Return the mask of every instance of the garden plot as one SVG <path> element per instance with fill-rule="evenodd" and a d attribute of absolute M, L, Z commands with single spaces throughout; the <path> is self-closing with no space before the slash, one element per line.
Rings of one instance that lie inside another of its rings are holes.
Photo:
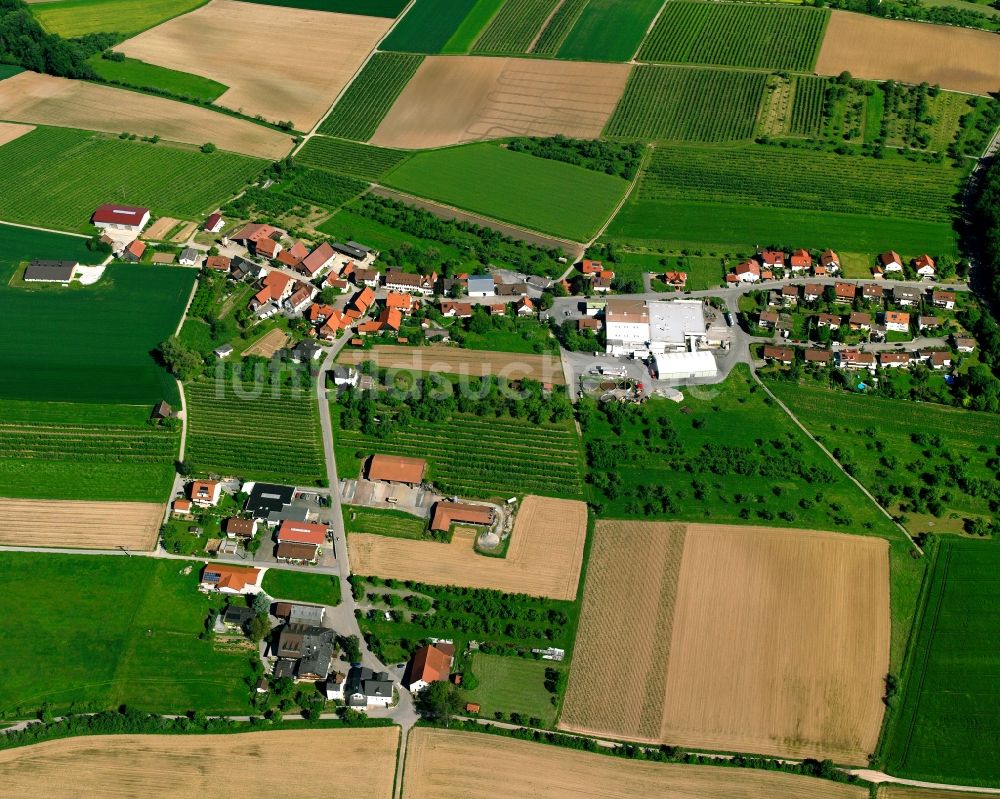
<path fill-rule="evenodd" d="M 626 64 L 604 64 L 484 57 L 450 57 L 432 56 L 425 59 L 377 129 L 371 141 L 380 146 L 420 149 L 509 136 L 548 136 L 559 134 L 581 138 L 598 138 L 624 90 L 631 67 Z"/>
<path fill-rule="evenodd" d="M 214 79 L 230 87 L 215 103 L 254 116 L 259 114 L 271 121 L 290 121 L 296 128 L 308 130 L 321 118 L 392 24 L 390 19 L 308 10 L 226 0 L 214 0 L 194 12 L 178 17 L 132 38 L 116 48 L 128 56 L 150 63 Z"/>
<path fill-rule="evenodd" d="M 339 358 L 341 363 L 357 364 L 371 360 L 380 368 L 426 372 L 437 372 L 480 377 L 491 374 L 501 376 L 509 380 L 518 380 L 524 378 L 560 385 L 566 384 L 560 360 L 550 355 L 471 350 L 441 345 L 417 348 L 397 345 L 376 345 L 370 349 L 357 349 L 344 351 Z"/>
<path fill-rule="evenodd" d="M 888 545 L 884 540 L 818 532 L 751 527 L 602 522 L 597 527 L 581 616 L 581 625 L 561 723 L 566 729 L 648 742 L 668 742 L 712 750 L 745 751 L 784 757 L 829 757 L 843 763 L 864 764 L 876 745 L 882 716 L 881 696 L 889 657 Z M 610 704 L 597 700 L 609 683 L 634 687 L 630 702 Z M 636 594 L 636 586 L 647 586 L 641 608 L 621 604 Z M 620 653 L 609 674 L 606 653 L 610 650 Z"/>
<path fill-rule="evenodd" d="M 157 503 L 53 501 L 49 500 L 20 500 L 0 498 L 0 544 L 11 546 L 36 547 L 62 547 L 108 549 L 152 550 L 155 546 L 165 507 Z"/>
<path fill-rule="evenodd" d="M 27 799 L 44 795 L 48 799 L 74 799 L 81 796 L 121 799 L 140 795 L 154 799 L 196 799 L 225 786 L 225 796 L 256 796 L 279 795 L 291 797 L 322 796 L 328 799 L 391 799 L 399 732 L 394 726 L 369 729 L 284 730 L 222 735 L 113 735 L 56 740 L 0 752 L 0 767 L 6 799 Z M 289 751 L 315 765 L 296 775 L 294 790 L 289 789 L 287 770 Z"/>
<path fill-rule="evenodd" d="M 837 75 L 846 70 L 855 77 L 876 80 L 893 79 L 915 84 L 926 82 L 947 89 L 985 95 L 1000 90 L 1000 74 L 997 69 L 1000 59 L 1000 38 L 995 33 L 907 21 L 881 19 L 871 16 L 840 11 L 833 11 L 815 69 L 818 74 Z"/>
<path fill-rule="evenodd" d="M 530 496 L 524 499 L 517 516 L 506 558 L 482 556 L 474 551 L 472 542 L 478 532 L 468 528 L 457 529 L 450 544 L 394 538 L 379 535 L 351 534 L 347 540 L 353 572 L 357 574 L 443 585 L 453 585 L 569 600 L 575 599 L 583 555 L 587 524 L 586 504 L 576 501 Z"/>
<path fill-rule="evenodd" d="M 28 72 L 23 72 L 0 82 L 0 118 L 12 121 L 100 131 L 117 134 L 126 131 L 144 136 L 159 136 L 167 140 L 196 145 L 212 142 L 223 150 L 272 159 L 281 158 L 291 149 L 290 136 L 268 128 L 193 105 L 122 89 Z"/>

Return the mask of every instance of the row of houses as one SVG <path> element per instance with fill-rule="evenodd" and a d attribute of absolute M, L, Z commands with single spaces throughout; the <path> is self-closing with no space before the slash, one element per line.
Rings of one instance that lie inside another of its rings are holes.
<path fill-rule="evenodd" d="M 809 251 L 805 249 L 794 250 L 786 257 L 785 251 L 766 249 L 759 252 L 756 256 L 737 265 L 726 277 L 727 283 L 755 283 L 760 281 L 805 274 L 821 277 L 835 276 L 841 273 L 841 264 L 839 255 L 831 249 L 826 249 L 815 262 Z M 894 251 L 886 251 L 878 256 L 876 266 L 872 269 L 875 279 L 883 278 L 888 274 L 898 274 L 904 272 L 903 259 Z M 911 261 L 915 274 L 922 279 L 933 280 L 937 273 L 935 260 L 925 253 Z"/>
<path fill-rule="evenodd" d="M 867 370 L 873 372 L 878 368 L 889 369 L 923 365 L 938 371 L 950 368 L 954 364 L 951 350 L 894 351 L 868 352 L 854 347 L 844 348 L 836 351 L 814 348 L 801 348 L 766 345 L 763 349 L 763 356 L 766 361 L 788 366 L 792 365 L 800 354 L 804 363 L 830 366 L 850 370 Z M 961 338 L 955 340 L 956 348 L 960 352 L 972 352 L 975 347 L 974 340 Z"/>
<path fill-rule="evenodd" d="M 956 307 L 957 299 L 956 292 L 945 290 L 925 290 L 910 286 L 893 286 L 888 288 L 880 284 L 869 282 L 860 284 L 846 281 L 836 281 L 831 288 L 818 283 L 792 284 L 783 286 L 776 290 L 776 300 L 784 306 L 795 306 L 801 301 L 807 303 L 817 302 L 827 296 L 827 288 L 831 289 L 830 297 L 833 302 L 840 304 L 851 304 L 858 300 L 868 304 L 880 304 L 891 302 L 900 307 L 915 307 L 925 298 L 936 308 L 952 310 Z"/>

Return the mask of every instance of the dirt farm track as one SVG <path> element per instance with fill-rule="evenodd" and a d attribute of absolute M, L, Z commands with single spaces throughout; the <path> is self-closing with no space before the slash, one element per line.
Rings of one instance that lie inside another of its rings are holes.
<path fill-rule="evenodd" d="M 777 772 L 630 761 L 605 755 L 480 734 L 418 727 L 410 731 L 403 788 L 403 799 L 493 799 L 497 797 L 534 797 L 538 799 L 634 799 L 645 797 L 660 799 L 866 799 L 868 791 L 859 787 Z"/>
<path fill-rule="evenodd" d="M 6 799 L 133 799 L 185 799 L 280 796 L 284 799 L 391 799 L 399 732 L 398 727 L 364 729 L 294 730 L 217 735 L 123 735 L 80 737 L 0 751 L 0 794 Z M 290 754 L 298 764 L 310 764 L 289 775 Z"/>
<path fill-rule="evenodd" d="M 472 548 L 476 532 L 467 528 L 456 530 L 450 544 L 404 539 L 354 532 L 348 538 L 349 555 L 353 573 L 437 584 L 489 588 L 511 593 L 520 593 L 570 600 L 576 597 L 586 535 L 587 521 L 586 505 L 578 501 L 529 496 L 525 498 L 517 516 L 506 558 L 489 557 L 477 554 Z"/>
<path fill-rule="evenodd" d="M 135 551 L 148 551 L 154 549 L 165 506 L 155 503 L 8 499 L 0 497 L 0 544 L 10 546 L 70 547 L 77 548 L 114 549 L 121 547 Z"/>
<path fill-rule="evenodd" d="M 994 33 L 925 23 L 884 19 L 837 10 L 833 10 L 816 66 L 816 73 L 823 75 L 837 75 L 846 69 L 856 78 L 883 80 L 893 79 L 913 84 L 924 82 L 947 89 L 979 94 L 1000 91 L 1000 36 Z"/>
<path fill-rule="evenodd" d="M 539 381 L 561 385 L 566 382 L 559 358 L 545 355 L 473 350 L 443 345 L 416 347 L 397 345 L 377 345 L 369 349 L 350 349 L 343 352 L 338 359 L 341 363 L 356 364 L 372 360 L 381 368 L 427 372 L 435 372 L 480 377 L 491 374 L 515 380 L 525 377 Z"/>
<path fill-rule="evenodd" d="M 117 88 L 24 71 L 0 82 L 0 120 L 85 129 L 117 134 L 126 131 L 146 136 L 158 135 L 167 140 L 199 146 L 210 141 L 224 150 L 271 159 L 280 158 L 289 152 L 292 143 L 290 136 L 251 122 L 221 114 L 210 109 Z"/>
<path fill-rule="evenodd" d="M 878 538 L 800 530 L 712 525 L 601 521 L 595 530 L 576 648 L 560 726 L 568 730 L 650 742 L 667 742 L 712 750 L 741 751 L 788 757 L 830 757 L 838 762 L 863 765 L 875 747 L 882 719 L 882 681 L 888 669 L 890 622 L 887 542 Z M 618 704 L 597 701 L 609 681 L 629 692 Z M 631 623 L 610 628 L 606 620 L 627 617 Z M 609 667 L 608 651 L 622 653 Z"/>

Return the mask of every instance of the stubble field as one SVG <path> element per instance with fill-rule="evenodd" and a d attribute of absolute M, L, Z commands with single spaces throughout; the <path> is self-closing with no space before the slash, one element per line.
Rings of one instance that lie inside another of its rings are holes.
<path fill-rule="evenodd" d="M 880 80 L 893 79 L 914 84 L 925 82 L 947 89 L 982 94 L 1000 91 L 1000 79 L 996 67 L 1000 60 L 1000 37 L 989 32 L 900 20 L 890 20 L 836 10 L 832 14 L 815 69 L 818 74 L 837 75 L 846 70 L 857 78 Z"/>
<path fill-rule="evenodd" d="M 0 82 L 0 117 L 12 121 L 100 131 L 117 134 L 126 131 L 144 136 L 158 135 L 167 140 L 196 145 L 212 142 L 220 149 L 270 159 L 281 158 L 291 149 L 290 136 L 268 128 L 193 105 L 112 87 L 29 72 L 23 72 Z"/>
<path fill-rule="evenodd" d="M 486 57 L 450 57 L 430 56 L 424 60 L 372 137 L 371 142 L 380 146 L 413 149 L 443 146 L 509 136 L 548 136 L 559 134 L 581 138 L 598 138 L 624 90 L 630 67 L 626 64 L 601 64 Z"/>
<path fill-rule="evenodd" d="M 863 764 L 876 745 L 882 715 L 882 681 L 888 669 L 889 643 L 888 547 L 881 539 L 767 528 L 688 525 L 682 534 L 676 525 L 602 521 L 595 536 L 575 657 L 560 727 L 622 738 L 791 757 L 831 757 L 840 762 Z M 622 619 L 622 596 L 634 596 L 637 580 L 653 584 L 642 607 L 629 610 L 627 631 L 610 632 L 608 619 Z M 595 701 L 609 679 L 616 685 L 641 684 L 646 694 L 621 704 Z M 620 638 L 611 648 L 621 654 L 611 675 L 606 667 L 609 635 Z M 641 708 L 623 714 L 622 706 Z M 649 642 L 651 629 L 659 633 Z"/>
<path fill-rule="evenodd" d="M 150 63 L 215 79 L 230 88 L 214 102 L 250 115 L 260 114 L 270 121 L 290 121 L 299 129 L 309 129 L 318 121 L 393 22 L 389 19 L 240 2 L 233 0 L 214 0 L 203 7 L 140 34 L 116 48 L 128 56 Z"/>
<path fill-rule="evenodd" d="M 15 123 L 0 122 L 0 146 L 8 143 L 34 130 L 34 126 Z"/>
<path fill-rule="evenodd" d="M 11 546 L 30 546 L 110 549 L 124 548 L 135 551 L 149 551 L 155 547 L 164 507 L 155 503 L 113 502 L 91 502 L 13 499 L 0 498 L 0 544 Z"/>
<path fill-rule="evenodd" d="M 466 528 L 457 529 L 450 544 L 410 540 L 356 533 L 349 536 L 348 543 L 352 569 L 357 574 L 416 581 L 431 584 L 464 586 L 569 600 L 575 599 L 582 561 L 587 525 L 587 505 L 578 501 L 531 496 L 524 498 L 516 520 L 511 542 L 505 558 L 486 557 L 473 552 L 473 541 L 479 531 Z"/>
<path fill-rule="evenodd" d="M 322 796 L 332 799 L 388 799 L 392 796 L 398 727 L 365 729 L 286 730 L 223 735 L 115 735 L 58 740 L 0 752 L 0 775 L 6 799 L 26 799 L 40 796 L 57 799 L 87 796 L 99 799 L 123 799 L 140 795 L 152 799 L 193 799 L 214 793 L 226 796 L 258 796 L 279 795 L 293 799 Z M 288 752 L 313 766 L 296 770 L 294 781 L 288 778 Z"/>
<path fill-rule="evenodd" d="M 630 799 L 655 796 L 664 799 L 735 799 L 739 797 L 767 797 L 771 799 L 865 799 L 866 789 L 802 776 L 767 771 L 629 761 L 602 755 L 509 739 L 451 730 L 415 728 L 409 738 L 403 796 L 407 799 L 490 799 L 497 795 L 497 785 L 504 785 L 504 795 L 556 799 Z"/>
<path fill-rule="evenodd" d="M 534 354 L 471 350 L 443 345 L 434 345 L 419 348 L 395 345 L 377 345 L 369 349 L 355 349 L 343 351 L 338 360 L 342 363 L 357 364 L 371 360 L 380 368 L 426 372 L 437 372 L 478 377 L 492 374 L 515 380 L 525 378 L 562 385 L 566 382 L 560 361 L 552 356 Z"/>

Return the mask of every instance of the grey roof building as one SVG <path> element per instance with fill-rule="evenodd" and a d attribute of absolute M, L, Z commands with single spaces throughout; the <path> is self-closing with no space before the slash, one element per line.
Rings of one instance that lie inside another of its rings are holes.
<path fill-rule="evenodd" d="M 284 486 L 260 482 L 256 482 L 250 492 L 246 503 L 245 510 L 251 513 L 255 518 L 266 519 L 271 512 L 280 511 L 288 507 L 294 496 L 294 487 Z"/>
<path fill-rule="evenodd" d="M 367 667 L 359 666 L 352 666 L 347 675 L 344 692 L 349 707 L 365 707 L 373 701 L 384 702 L 391 700 L 393 693 L 393 684 L 387 672 L 375 672 Z"/>
<path fill-rule="evenodd" d="M 32 260 L 25 269 L 24 282 L 42 282 L 67 283 L 71 281 L 78 265 L 76 261 L 62 260 Z"/>
<path fill-rule="evenodd" d="M 371 250 L 356 242 L 348 242 L 347 244 L 339 243 L 334 243 L 330 246 L 337 252 L 357 260 L 364 260 L 368 255 Z"/>

